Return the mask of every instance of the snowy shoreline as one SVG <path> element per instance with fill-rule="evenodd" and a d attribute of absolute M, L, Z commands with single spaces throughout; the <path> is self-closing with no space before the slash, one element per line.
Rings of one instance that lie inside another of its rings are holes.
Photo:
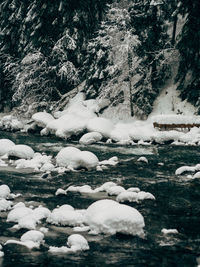
<path fill-rule="evenodd" d="M 63 111 L 57 111 L 52 114 L 45 112 L 38 112 L 33 115 L 31 120 L 19 119 L 11 114 L 7 115 L 0 114 L 0 130 L 15 131 L 38 133 L 42 136 L 52 135 L 65 140 L 75 140 L 84 145 L 88 145 L 99 142 L 109 143 L 113 143 L 121 145 L 133 145 L 138 144 L 142 145 L 161 144 L 186 145 L 200 145 L 200 129 L 197 127 L 193 127 L 189 129 L 184 129 L 178 128 L 165 131 L 160 131 L 160 129 L 154 127 L 153 123 L 155 122 L 159 124 L 196 124 L 200 124 L 200 116 L 168 114 L 169 115 L 159 115 L 151 116 L 145 121 L 138 120 L 133 117 L 126 121 L 110 119 L 103 117 L 100 112 L 103 103 L 95 99 L 85 100 L 85 95 L 82 93 L 78 93 L 68 104 Z"/>

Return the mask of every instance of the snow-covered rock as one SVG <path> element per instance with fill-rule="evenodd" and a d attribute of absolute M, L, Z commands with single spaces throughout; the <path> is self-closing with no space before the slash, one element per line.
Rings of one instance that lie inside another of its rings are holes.
<path fill-rule="evenodd" d="M 14 244 L 18 245 L 25 246 L 30 249 L 35 248 L 39 248 L 40 246 L 44 241 L 44 234 L 42 232 L 35 230 L 31 230 L 25 233 L 21 236 L 20 241 L 16 240 L 9 240 L 4 244 L 6 245 L 10 244 Z"/>
<path fill-rule="evenodd" d="M 115 201 L 106 199 L 97 201 L 90 205 L 86 211 L 85 218 L 85 222 L 90 226 L 91 232 L 96 234 L 100 233 L 111 234 L 121 233 L 130 235 L 134 235 L 143 236 L 144 234 L 143 229 L 145 225 L 143 216 L 135 209 L 126 205 L 120 204 Z"/>
<path fill-rule="evenodd" d="M 71 248 L 71 250 L 75 252 L 77 251 L 88 250 L 89 248 L 88 242 L 87 241 L 82 235 L 78 234 L 73 234 L 68 237 L 67 245 Z"/>
<path fill-rule="evenodd" d="M 199 171 L 196 173 L 195 174 L 193 177 L 194 178 L 200 178 L 200 171 Z"/>
<path fill-rule="evenodd" d="M 197 166 L 182 166 L 178 168 L 175 172 L 176 175 L 180 175 L 184 173 L 185 172 L 191 172 L 200 171 L 200 164 L 195 165 Z"/>
<path fill-rule="evenodd" d="M 66 191 L 66 192 L 71 191 L 69 192 L 73 192 L 88 193 L 92 193 L 96 192 L 91 188 L 92 187 L 88 185 L 84 185 L 82 186 L 69 186 Z"/>
<path fill-rule="evenodd" d="M 176 229 L 167 229 L 163 228 L 161 231 L 162 233 L 166 235 L 169 234 L 178 234 L 178 230 Z"/>
<path fill-rule="evenodd" d="M 0 199 L 3 198 L 7 198 L 10 194 L 10 188 L 6 185 L 2 184 L 4 185 L 0 185 Z"/>
<path fill-rule="evenodd" d="M 22 218 L 26 217 L 27 216 L 31 216 L 33 214 L 33 210 L 29 208 L 25 207 L 15 207 L 14 209 L 9 212 L 7 218 L 7 222 L 17 222 Z"/>
<path fill-rule="evenodd" d="M 98 165 L 99 161 L 97 157 L 91 152 L 87 151 L 81 151 L 78 149 L 74 147 L 68 147 L 61 149 L 61 151 L 57 154 L 56 158 L 56 162 L 58 166 L 62 167 L 73 168 L 71 169 L 85 168 L 89 170 L 94 168 Z"/>
<path fill-rule="evenodd" d="M 0 139 L 0 157 L 8 153 L 9 150 L 14 146 L 15 146 L 14 142 L 10 141 L 12 140 L 6 139 Z"/>
<path fill-rule="evenodd" d="M 16 168 L 32 168 L 35 170 L 39 171 L 39 170 L 43 172 L 50 171 L 54 170 L 55 167 L 54 166 L 51 162 L 52 157 L 51 156 L 43 155 L 39 153 L 35 153 L 32 159 L 20 159 L 15 161 L 14 165 L 16 165 Z"/>
<path fill-rule="evenodd" d="M 64 205 L 60 207 L 55 209 L 54 209 L 47 219 L 47 222 L 52 224 L 66 226 L 78 226 L 82 224 L 84 220 L 83 214 L 80 212 L 74 209 L 72 206 L 68 205 Z"/>
<path fill-rule="evenodd" d="M 20 240 L 23 242 L 29 241 L 33 241 L 33 242 L 41 244 L 44 238 L 44 234 L 39 231 L 33 230 L 31 230 L 27 232 L 22 235 Z"/>
<path fill-rule="evenodd" d="M 87 145 L 92 144 L 100 141 L 103 137 L 101 134 L 102 133 L 94 132 L 89 132 L 91 133 L 87 133 L 82 136 L 79 141 L 80 145 L 81 144 Z"/>
<path fill-rule="evenodd" d="M 42 128 L 46 127 L 46 126 L 50 121 L 54 120 L 54 117 L 50 114 L 46 112 L 38 112 L 34 114 L 33 114 L 32 118 L 34 121 L 39 127 L 44 127 Z"/>
<path fill-rule="evenodd" d="M 6 211 L 11 209 L 12 202 L 5 199 L 0 199 L 0 211 Z"/>
<path fill-rule="evenodd" d="M 50 246 L 49 248 L 49 252 L 52 253 L 67 253 L 76 252 L 80 251 L 89 250 L 89 246 L 87 241 L 82 235 L 78 234 L 73 234 L 69 236 L 67 242 L 68 248 L 67 246 L 57 247 Z"/>
<path fill-rule="evenodd" d="M 87 130 L 90 132 L 97 132 L 101 134 L 102 134 L 102 136 L 106 138 L 110 138 L 111 133 L 114 127 L 114 125 L 111 120 L 104 118 L 97 117 L 97 118 L 90 119 L 87 124 Z"/>
<path fill-rule="evenodd" d="M 137 202 L 138 200 L 138 193 L 134 192 L 131 192 L 126 191 L 122 192 L 117 196 L 116 201 L 119 202 Z"/>
<path fill-rule="evenodd" d="M 125 189 L 121 186 L 113 186 L 107 189 L 107 193 L 112 196 L 114 196 L 112 195 L 116 196 L 125 191 Z"/>
<path fill-rule="evenodd" d="M 107 160 L 102 160 L 104 161 L 99 162 L 99 165 L 107 165 L 114 166 L 118 164 L 119 163 L 119 159 L 115 156 Z"/>
<path fill-rule="evenodd" d="M 145 157 L 143 156 L 141 157 L 136 161 L 140 162 L 144 162 L 148 164 L 148 159 Z"/>
<path fill-rule="evenodd" d="M 12 146 L 8 152 L 8 156 L 12 156 L 23 159 L 29 159 L 33 158 L 34 154 L 34 152 L 32 148 L 30 146 L 26 145 L 14 145 L 16 146 Z"/>

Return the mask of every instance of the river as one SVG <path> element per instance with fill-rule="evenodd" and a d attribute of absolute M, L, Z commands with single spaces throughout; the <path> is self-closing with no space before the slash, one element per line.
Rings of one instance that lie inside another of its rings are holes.
<path fill-rule="evenodd" d="M 102 172 L 90 171 L 71 172 L 63 174 L 53 174 L 45 179 L 41 178 L 41 173 L 37 173 L 30 170 L 17 170 L 11 167 L 0 167 L 0 184 L 7 184 L 13 193 L 22 193 L 21 197 L 15 199 L 15 203 L 22 201 L 34 206 L 42 205 L 52 210 L 58 205 L 69 204 L 76 208 L 85 209 L 96 200 L 106 198 L 111 198 L 102 193 L 92 194 L 69 193 L 65 195 L 56 196 L 55 193 L 58 188 L 66 189 L 69 185 L 81 185 L 88 184 L 94 188 L 108 181 L 112 181 L 126 188 L 131 187 L 137 187 L 154 195 L 156 200 L 146 200 L 140 203 L 133 203 L 127 204 L 138 209 L 145 219 L 145 238 L 134 237 L 117 234 L 113 236 L 105 235 L 92 236 L 87 233 L 82 233 L 89 242 L 90 250 L 74 254 L 52 254 L 48 252 L 48 246 L 64 246 L 68 236 L 73 233 L 72 228 L 54 226 L 43 222 L 42 226 L 50 229 L 45 235 L 45 244 L 40 249 L 30 250 L 22 246 L 10 245 L 4 247 L 4 257 L 0 258 L 0 266 L 18 266 L 22 267 L 39 266 L 120 266 L 146 266 L 167 267 L 172 266 L 189 267 L 198 265 L 200 249 L 200 179 L 189 179 L 186 175 L 176 176 L 175 172 L 178 167 L 185 165 L 191 166 L 199 163 L 200 146 L 173 146 L 169 145 L 157 146 L 125 146 L 97 144 L 84 147 L 77 143 L 72 145 L 94 152 L 102 161 L 116 155 L 120 160 L 119 164 Z M 0 132 L 0 138 L 8 138 L 17 143 L 30 145 L 35 151 L 45 152 L 49 155 L 55 155 L 61 148 L 73 144 L 50 137 L 43 137 L 18 133 L 12 133 Z M 6 222 L 7 212 L 0 212 L 0 245 L 9 239 L 19 238 L 26 230 L 12 230 L 13 223 Z M 160 231 L 164 228 L 178 230 L 178 234 L 165 235 Z M 148 164 L 136 160 L 141 156 L 145 156 L 148 160 Z"/>

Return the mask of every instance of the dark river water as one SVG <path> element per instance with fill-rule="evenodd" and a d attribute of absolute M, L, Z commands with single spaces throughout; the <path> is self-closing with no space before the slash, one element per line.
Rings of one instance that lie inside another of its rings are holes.
<path fill-rule="evenodd" d="M 43 266 L 47 267 L 52 266 L 146 266 L 176 266 L 185 267 L 198 266 L 200 260 L 200 179 L 187 179 L 187 174 L 182 176 L 175 176 L 175 172 L 178 167 L 185 165 L 192 166 L 200 162 L 199 157 L 200 147 L 184 146 L 124 146 L 97 144 L 85 147 L 76 143 L 72 144 L 82 149 L 92 151 L 98 156 L 100 160 L 108 159 L 113 156 L 117 156 L 121 163 L 102 172 L 92 171 L 82 171 L 74 173 L 58 174 L 53 174 L 46 179 L 41 179 L 41 173 L 35 173 L 29 170 L 19 170 L 9 167 L 0 167 L 0 184 L 7 184 L 13 193 L 22 193 L 21 197 L 15 199 L 15 203 L 21 201 L 37 206 L 41 204 L 52 210 L 58 205 L 69 204 L 76 208 L 85 209 L 96 200 L 109 197 L 102 194 L 91 195 L 77 193 L 55 196 L 55 192 L 59 188 L 65 189 L 70 185 L 81 185 L 88 184 L 94 188 L 108 181 L 112 181 L 126 188 L 131 187 L 137 187 L 154 195 L 156 200 L 146 200 L 139 204 L 134 203 L 128 204 L 138 209 L 145 219 L 145 231 L 146 235 L 144 239 L 137 237 L 121 235 L 102 235 L 94 236 L 87 233 L 82 233 L 89 242 L 90 250 L 74 254 L 52 254 L 48 252 L 48 246 L 65 246 L 68 235 L 74 233 L 71 227 L 61 227 L 50 225 L 45 222 L 39 225 L 50 229 L 45 235 L 45 244 L 39 249 L 30 250 L 24 247 L 15 245 L 8 245 L 3 248 L 5 255 L 0 260 L 0 266 Z M 70 144 L 58 139 L 21 134 L 0 132 L 0 138 L 8 138 L 17 143 L 30 145 L 35 151 L 42 152 L 55 156 L 59 150 Z M 0 245 L 9 239 L 20 238 L 27 230 L 14 230 L 10 228 L 15 224 L 6 222 L 7 212 L 0 212 Z M 160 232 L 164 228 L 178 230 L 178 234 L 165 235 Z M 143 155 L 148 159 L 149 163 L 137 162 L 138 158 Z"/>

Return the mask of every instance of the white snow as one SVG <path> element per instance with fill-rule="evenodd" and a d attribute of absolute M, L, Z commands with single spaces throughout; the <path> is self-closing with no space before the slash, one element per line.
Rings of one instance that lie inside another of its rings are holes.
<path fill-rule="evenodd" d="M 0 213 L 2 211 L 6 211 L 11 209 L 12 202 L 5 199 L 0 199 Z"/>
<path fill-rule="evenodd" d="M 71 248 L 71 250 L 75 252 L 77 251 L 88 250 L 89 248 L 88 242 L 87 241 L 82 235 L 78 234 L 73 234 L 68 237 L 67 245 Z"/>
<path fill-rule="evenodd" d="M 139 162 L 143 162 L 148 164 L 148 159 L 145 157 L 140 157 L 140 159 L 139 157 L 137 161 Z"/>
<path fill-rule="evenodd" d="M 81 151 L 78 149 L 74 147 L 67 147 L 62 149 L 61 150 L 57 155 L 56 158 L 56 162 L 59 167 L 65 167 L 75 169 L 82 168 L 80 167 L 85 168 L 89 170 L 95 168 L 96 168 L 99 162 L 97 157 L 91 152 L 87 151 Z"/>
<path fill-rule="evenodd" d="M 73 192 L 88 193 L 95 193 L 95 190 L 92 190 L 91 186 L 87 185 L 82 185 L 84 186 L 69 186 L 65 192 L 69 192 L 67 191 Z"/>
<path fill-rule="evenodd" d="M 82 212 L 79 211 L 74 209 L 72 206 L 68 205 L 62 205 L 61 207 L 54 209 L 47 219 L 47 222 L 52 224 L 66 226 L 79 226 L 84 222 L 84 218 Z"/>
<path fill-rule="evenodd" d="M 159 115 L 151 117 L 153 121 L 159 124 L 200 124 L 200 116 L 196 116 L 178 115 L 174 114 L 170 115 L 166 114 L 167 115 Z"/>
<path fill-rule="evenodd" d="M 38 112 L 34 114 L 33 114 L 32 118 L 39 127 L 46 127 L 47 124 L 53 120 L 54 120 L 54 117 L 50 114 L 46 112 Z"/>
<path fill-rule="evenodd" d="M 162 233 L 166 235 L 169 234 L 178 234 L 178 230 L 176 229 L 167 229 L 163 228 L 161 231 Z"/>
<path fill-rule="evenodd" d="M 199 171 L 196 173 L 195 174 L 193 177 L 194 178 L 200 178 L 200 171 Z"/>
<path fill-rule="evenodd" d="M 73 234 L 69 236 L 67 242 L 68 248 L 67 246 L 57 247 L 50 246 L 49 248 L 49 252 L 52 253 L 68 253 L 82 251 L 89 250 L 89 246 L 87 241 L 82 235 L 78 234 Z"/>
<path fill-rule="evenodd" d="M 34 152 L 32 148 L 30 146 L 26 145 L 19 145 L 21 144 L 13 146 L 12 146 L 8 152 L 8 156 L 14 156 L 18 158 L 25 159 L 29 159 L 33 158 L 34 154 Z"/>
<path fill-rule="evenodd" d="M 14 146 L 15 146 L 14 142 L 10 141 L 12 140 L 6 139 L 0 139 L 0 157 L 8 153 L 9 150 Z"/>
<path fill-rule="evenodd" d="M 89 226 L 91 230 L 91 233 L 100 234 L 98 233 L 113 234 L 120 233 L 132 235 L 144 236 L 143 228 L 145 225 L 143 216 L 135 209 L 126 205 L 120 204 L 118 202 L 111 200 L 105 199 L 94 202 L 92 205 L 90 205 L 86 211 L 85 217 L 85 221 Z"/>
<path fill-rule="evenodd" d="M 138 202 L 148 199 L 155 200 L 155 198 L 151 193 L 142 191 L 137 192 L 135 191 L 125 191 L 121 193 L 117 196 L 116 201 L 121 202 Z"/>
<path fill-rule="evenodd" d="M 87 145 L 95 143 L 100 141 L 103 137 L 100 133 L 96 132 L 89 132 L 91 133 L 87 133 L 82 136 L 79 141 L 80 145 L 81 144 Z"/>
<path fill-rule="evenodd" d="M 6 198 L 10 195 L 10 188 L 6 185 L 2 184 L 4 185 L 0 185 L 0 199 L 3 198 L 5 199 Z"/>
<path fill-rule="evenodd" d="M 16 168 L 32 168 L 37 171 L 43 171 L 41 172 L 51 171 L 55 169 L 55 167 L 51 162 L 52 157 L 51 156 L 43 155 L 37 152 L 38 153 L 34 153 L 34 155 L 32 159 L 20 159 L 15 161 L 14 164 L 15 166 L 16 164 Z"/>
<path fill-rule="evenodd" d="M 7 220 L 9 222 L 15 222 L 19 224 L 15 225 L 15 227 L 19 229 L 21 228 L 30 229 L 36 229 L 37 224 L 40 223 L 41 220 L 49 217 L 51 213 L 50 210 L 44 207 L 40 206 L 34 209 L 28 208 L 23 204 L 25 203 L 18 203 L 18 205 L 15 205 L 12 210 L 8 213 Z"/>
<path fill-rule="evenodd" d="M 112 195 L 116 196 L 125 191 L 125 189 L 121 186 L 113 186 L 107 189 L 107 191 L 108 195 L 114 196 Z"/>
<path fill-rule="evenodd" d="M 90 132 L 98 132 L 103 135 L 102 136 L 106 138 L 110 138 L 111 131 L 113 130 L 114 126 L 113 122 L 111 120 L 104 118 L 97 117 L 97 118 L 90 119 L 87 124 L 87 130 Z"/>
<path fill-rule="evenodd" d="M 35 230 L 31 230 L 25 233 L 21 236 L 20 241 L 14 240 L 8 240 L 5 244 L 5 245 L 10 244 L 16 244 L 20 245 L 25 246 L 30 249 L 35 248 L 35 247 L 38 248 L 41 246 L 39 245 L 43 243 L 44 235 L 42 232 Z"/>
<path fill-rule="evenodd" d="M 184 173 L 185 172 L 191 172 L 200 171 L 200 164 L 195 165 L 197 166 L 182 166 L 177 169 L 175 173 L 176 175 L 180 175 Z"/>

